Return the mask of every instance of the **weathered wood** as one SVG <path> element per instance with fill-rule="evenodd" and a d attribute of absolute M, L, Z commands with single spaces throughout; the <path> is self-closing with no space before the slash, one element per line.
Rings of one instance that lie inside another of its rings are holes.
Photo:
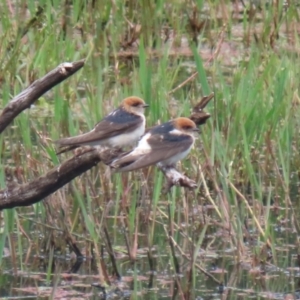
<path fill-rule="evenodd" d="M 186 176 L 177 171 L 175 168 L 171 167 L 165 167 L 158 164 L 157 166 L 163 173 L 167 179 L 167 184 L 166 191 L 168 192 L 174 185 L 188 188 L 193 189 L 197 187 L 197 186 L 196 182 L 190 179 Z"/>
<path fill-rule="evenodd" d="M 101 160 L 106 161 L 110 161 L 112 157 L 117 157 L 119 149 L 112 151 L 111 149 L 101 152 L 97 149 L 93 148 L 64 162 L 60 165 L 52 169 L 44 175 L 39 177 L 28 183 L 21 185 L 15 185 L 0 191 L 0 210 L 21 206 L 28 206 L 42 200 L 47 196 L 51 194 L 75 178 L 98 164 Z"/>
<path fill-rule="evenodd" d="M 84 59 L 76 62 L 71 63 L 67 62 L 60 64 L 58 67 L 51 71 L 42 78 L 35 81 L 28 87 L 23 91 L 11 100 L 3 110 L 0 119 L 0 133 L 2 133 L 7 126 L 12 122 L 14 118 L 24 110 L 28 108 L 42 95 L 53 87 L 66 79 L 72 75 L 84 66 Z"/>
<path fill-rule="evenodd" d="M 195 124 L 199 125 L 203 125 L 208 120 L 206 119 L 210 118 L 210 114 L 206 112 L 203 110 L 210 101 L 214 96 L 214 93 L 211 93 L 211 94 L 202 98 L 198 104 L 194 107 L 191 115 L 189 118 L 195 122 Z"/>
<path fill-rule="evenodd" d="M 96 151 L 91 151 L 81 156 L 74 157 L 62 163 L 61 165 L 54 168 L 44 175 L 39 177 L 28 183 L 21 185 L 14 186 L 13 188 L 0 191 L 0 210 L 8 208 L 12 208 L 18 206 L 27 206 L 40 201 L 79 175 L 96 165 L 100 160 L 100 158 Z"/>

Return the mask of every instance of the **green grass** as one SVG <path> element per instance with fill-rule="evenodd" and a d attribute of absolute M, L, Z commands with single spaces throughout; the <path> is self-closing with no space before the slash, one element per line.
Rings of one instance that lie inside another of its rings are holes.
<path fill-rule="evenodd" d="M 62 62 L 87 59 L 84 68 L 43 96 L 34 106 L 17 117 L 1 136 L 1 187 L 5 186 L 5 167 L 9 166 L 14 180 L 20 184 L 47 172 L 51 168 L 71 155 L 56 157 L 51 140 L 89 130 L 105 115 L 117 106 L 124 97 L 131 95 L 141 96 L 151 106 L 146 114 L 148 127 L 178 116 L 188 116 L 194 104 L 213 90 L 215 98 L 205 109 L 211 113 L 211 119 L 202 128 L 202 133 L 189 157 L 182 162 L 180 168 L 200 185 L 195 192 L 175 187 L 170 194 L 163 194 L 164 175 L 154 168 L 133 174 L 105 176 L 106 168 L 101 165 L 75 179 L 73 183 L 32 207 L 1 212 L 0 249 L 0 267 L 3 263 L 3 249 L 12 247 L 12 232 L 18 236 L 14 251 L 25 253 L 29 246 L 29 240 L 21 236 L 22 229 L 37 247 L 33 247 L 33 254 L 48 253 L 48 260 L 46 282 L 51 282 L 51 267 L 58 245 L 47 247 L 47 236 L 61 237 L 59 230 L 47 228 L 47 220 L 52 220 L 51 226 L 72 233 L 79 245 L 93 248 L 100 279 L 104 280 L 99 266 L 103 263 L 100 246 L 104 244 L 103 224 L 107 223 L 113 246 L 118 247 L 129 257 L 128 251 L 137 251 L 136 262 L 132 261 L 135 297 L 141 288 L 137 275 L 137 264 L 143 255 L 135 247 L 135 242 L 158 252 L 157 265 L 160 272 L 174 264 L 166 232 L 172 232 L 174 240 L 178 243 L 177 254 L 181 256 L 180 249 L 193 260 L 192 269 L 201 251 L 221 252 L 228 247 L 234 250 L 230 260 L 236 262 L 245 261 L 263 252 L 268 242 L 277 264 L 281 260 L 277 247 L 280 233 L 273 229 L 280 219 L 299 234 L 299 207 L 292 208 L 296 198 L 291 192 L 298 181 L 299 160 L 299 59 L 298 55 L 299 41 L 296 27 L 299 17 L 299 8 L 292 4 L 285 11 L 281 0 L 277 8 L 274 3 L 255 12 L 251 21 L 246 11 L 231 13 L 236 9 L 230 1 L 161 1 L 86 1 L 74 0 L 69 6 L 60 1 L 40 1 L 43 12 L 34 19 L 37 9 L 36 2 L 19 0 L 11 10 L 5 1 L 0 6 L 3 16 L 0 21 L 0 70 L 2 107 L 35 80 L 43 76 Z M 175 91 L 171 92 L 195 72 L 197 76 Z M 245 241 L 250 236 L 258 242 L 255 247 Z M 225 233 L 223 243 L 217 238 L 221 232 Z M 36 232 L 44 232 L 44 240 L 40 240 Z M 27 268 L 18 259 L 18 269 Z M 192 281 L 201 280 L 194 271 Z M 130 250 L 125 247 L 125 237 L 129 240 Z M 26 35 L 19 35 L 23 28 L 28 29 Z M 207 268 L 207 261 L 202 261 L 203 266 Z M 299 248 L 298 239 L 294 243 Z"/>

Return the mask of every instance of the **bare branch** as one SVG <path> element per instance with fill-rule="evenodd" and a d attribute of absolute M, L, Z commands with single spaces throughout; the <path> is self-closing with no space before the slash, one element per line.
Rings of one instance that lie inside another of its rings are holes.
<path fill-rule="evenodd" d="M 210 101 L 214 96 L 214 93 L 209 94 L 211 95 L 205 96 L 203 97 L 198 104 L 194 107 L 191 115 L 189 118 L 195 122 L 195 124 L 200 125 L 204 125 L 208 118 L 210 118 L 210 114 L 206 112 L 203 110 Z"/>
<path fill-rule="evenodd" d="M 21 185 L 16 185 L 12 187 L 8 187 L 5 189 L 0 191 L 0 210 L 21 206 L 28 206 L 40 201 L 66 184 L 75 178 L 98 164 L 101 160 L 106 161 L 110 161 L 112 157 L 116 157 L 118 154 L 117 150 L 112 151 L 111 149 L 101 152 L 98 149 L 94 148 L 88 151 L 69 159 L 51 170 L 44 175 L 39 177 L 28 183 Z"/>
<path fill-rule="evenodd" d="M 168 182 L 167 183 L 166 191 L 168 192 L 171 188 L 171 187 L 175 185 L 189 188 L 193 189 L 197 187 L 197 186 L 196 182 L 190 179 L 184 175 L 178 172 L 175 168 L 171 167 L 165 167 L 158 164 L 157 166 L 163 173 L 167 179 Z"/>
<path fill-rule="evenodd" d="M 72 75 L 84 66 L 84 60 L 80 60 L 80 61 L 69 63 L 68 62 L 60 64 L 58 67 L 51 71 L 42 78 L 35 81 L 28 87 L 8 103 L 8 105 L 4 108 L 0 117 L 0 133 L 2 133 L 7 126 L 12 122 L 14 118 L 24 110 L 28 108 L 42 95 L 53 87 L 66 79 Z"/>

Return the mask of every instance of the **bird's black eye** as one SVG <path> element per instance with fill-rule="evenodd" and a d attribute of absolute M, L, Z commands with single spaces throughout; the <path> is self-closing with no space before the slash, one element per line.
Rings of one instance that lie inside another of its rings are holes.
<path fill-rule="evenodd" d="M 135 103 L 133 103 L 132 106 L 137 107 L 141 104 L 137 102 Z"/>
<path fill-rule="evenodd" d="M 188 130 L 192 128 L 189 126 L 183 126 L 184 131 L 185 130 Z"/>

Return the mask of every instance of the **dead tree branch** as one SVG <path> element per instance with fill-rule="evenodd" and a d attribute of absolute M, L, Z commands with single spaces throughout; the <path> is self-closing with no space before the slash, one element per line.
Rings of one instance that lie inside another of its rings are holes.
<path fill-rule="evenodd" d="M 159 164 L 158 163 L 158 167 L 163 173 L 167 179 L 167 184 L 166 189 L 167 193 L 171 188 L 173 185 L 180 186 L 190 188 L 192 189 L 197 187 L 197 185 L 194 181 L 190 179 L 186 176 L 177 171 L 175 168 L 171 167 L 164 167 Z"/>
<path fill-rule="evenodd" d="M 7 126 L 12 122 L 14 118 L 24 110 L 28 108 L 42 95 L 53 87 L 66 79 L 72 75 L 84 66 L 84 60 L 80 60 L 80 61 L 69 63 L 68 62 L 60 64 L 58 67 L 51 71 L 42 78 L 35 81 L 28 87 L 8 103 L 8 105 L 4 108 L 0 117 L 0 133 L 2 133 Z"/>
<path fill-rule="evenodd" d="M 0 210 L 21 206 L 28 206 L 40 201 L 60 188 L 78 176 L 95 166 L 101 161 L 109 161 L 111 157 L 117 157 L 119 149 L 112 151 L 111 149 L 101 152 L 100 152 L 95 148 L 89 151 L 73 157 L 64 162 L 60 165 L 52 169 L 44 175 L 39 177 L 28 183 L 21 185 L 16 185 L 12 187 L 8 187 L 5 189 L 0 191 Z"/>
<path fill-rule="evenodd" d="M 214 93 L 209 94 L 211 95 L 205 96 L 203 97 L 198 104 L 194 107 L 191 115 L 189 118 L 195 122 L 195 124 L 200 125 L 204 125 L 208 118 L 210 118 L 210 114 L 206 112 L 203 110 L 210 101 L 214 96 Z"/>
<path fill-rule="evenodd" d="M 42 200 L 78 176 L 95 166 L 101 161 L 108 164 L 120 154 L 120 149 L 111 149 L 100 152 L 95 147 L 86 152 L 75 156 L 41 176 L 28 183 L 20 185 L 7 186 L 7 188 L 0 191 L 0 210 L 21 206 L 29 206 Z M 41 79 L 36 81 L 20 94 L 11 101 L 3 111 L 0 117 L 0 132 L 23 110 L 27 108 L 44 93 L 57 84 L 73 74 L 84 65 L 84 61 L 79 61 L 74 63 L 64 63 L 59 66 Z M 168 188 L 170 189 L 173 185 L 177 185 L 192 188 L 196 187 L 195 182 L 183 175 L 173 168 L 160 168 L 168 180 Z M 198 125 L 204 124 L 211 115 L 203 111 L 208 102 L 213 98 L 213 93 L 200 101 L 195 107 L 190 118 Z"/>

